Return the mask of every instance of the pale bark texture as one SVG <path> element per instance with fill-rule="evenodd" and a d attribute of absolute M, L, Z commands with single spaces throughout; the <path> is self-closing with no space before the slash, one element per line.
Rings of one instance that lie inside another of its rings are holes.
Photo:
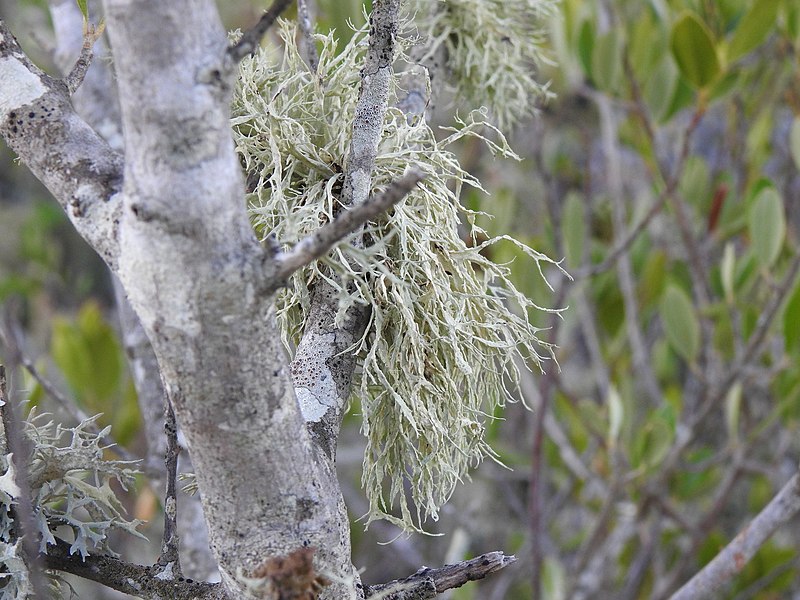
<path fill-rule="evenodd" d="M 334 526 L 339 498 L 325 486 L 301 420 L 272 308 L 272 294 L 276 286 L 269 276 L 269 258 L 256 240 L 243 208 L 244 184 L 231 141 L 228 110 L 236 65 L 226 57 L 227 41 L 212 2 L 138 2 L 106 1 L 109 35 L 115 53 L 126 145 L 126 163 L 121 232 L 120 277 L 154 347 L 167 389 L 187 441 L 197 474 L 212 550 L 218 560 L 223 583 L 231 591 L 246 595 L 236 576 L 249 576 L 270 557 L 285 555 L 303 546 L 317 547 L 320 568 L 341 579 L 350 575 L 348 542 Z"/>

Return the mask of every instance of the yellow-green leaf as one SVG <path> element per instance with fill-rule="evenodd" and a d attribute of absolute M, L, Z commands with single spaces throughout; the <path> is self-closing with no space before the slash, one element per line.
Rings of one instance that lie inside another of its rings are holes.
<path fill-rule="evenodd" d="M 76 0 L 79 8 L 84 18 L 84 21 L 88 21 L 88 15 L 87 0 Z"/>
<path fill-rule="evenodd" d="M 727 303 L 732 303 L 734 299 L 734 283 L 735 261 L 735 249 L 732 242 L 728 242 L 725 246 L 723 253 L 720 269 L 720 274 L 722 286 Z"/>
<path fill-rule="evenodd" d="M 721 68 L 714 39 L 708 27 L 693 12 L 685 11 L 679 17 L 673 26 L 671 33 L 671 49 L 681 72 L 688 81 L 697 88 L 703 88 L 711 84 L 719 75 Z"/>
<path fill-rule="evenodd" d="M 700 340 L 700 332 L 698 320 L 692 303 L 686 292 L 674 285 L 670 285 L 665 292 L 660 307 L 660 315 L 667 339 L 675 351 L 689 362 L 693 362 L 699 350 Z"/>
<path fill-rule="evenodd" d="M 800 348 L 800 284 L 797 284 L 787 302 L 783 316 L 783 329 L 786 351 L 790 353 L 796 353 Z"/>
<path fill-rule="evenodd" d="M 587 236 L 587 231 L 583 199 L 581 195 L 575 192 L 570 192 L 567 196 L 563 211 L 562 224 L 562 228 L 564 239 L 564 248 L 566 255 L 568 266 L 574 268 L 579 266 L 581 262 L 585 240 Z"/>
<path fill-rule="evenodd" d="M 730 61 L 734 61 L 756 48 L 764 41 L 774 25 L 780 3 L 780 0 L 755 0 L 749 11 L 740 20 L 729 45 L 728 56 Z"/>
<path fill-rule="evenodd" d="M 785 234 L 785 219 L 783 203 L 779 193 L 772 187 L 766 187 L 757 194 L 749 214 L 748 227 L 756 258 L 762 267 L 770 267 L 776 259 L 782 246 Z"/>
<path fill-rule="evenodd" d="M 800 117 L 795 117 L 792 123 L 790 134 L 790 151 L 794 162 L 797 169 L 800 170 Z"/>

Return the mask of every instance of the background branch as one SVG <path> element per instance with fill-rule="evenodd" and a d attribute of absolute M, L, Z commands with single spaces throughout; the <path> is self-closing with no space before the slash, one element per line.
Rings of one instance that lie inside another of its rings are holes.
<path fill-rule="evenodd" d="M 424 567 L 409 577 L 382 584 L 364 586 L 365 597 L 374 600 L 420 600 L 433 598 L 447 590 L 459 587 L 471 581 L 479 580 L 508 566 L 516 561 L 516 557 L 503 554 L 497 551 L 484 554 L 476 558 L 435 569 Z"/>
<path fill-rule="evenodd" d="M 761 546 L 777 529 L 800 511 L 800 475 L 795 474 L 774 498 L 770 502 L 718 555 L 671 597 L 671 600 L 699 600 L 717 597 L 722 588 L 738 574 Z"/>

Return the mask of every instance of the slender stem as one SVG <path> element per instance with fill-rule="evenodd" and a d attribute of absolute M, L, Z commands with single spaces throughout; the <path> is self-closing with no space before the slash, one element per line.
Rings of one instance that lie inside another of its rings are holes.
<path fill-rule="evenodd" d="M 27 462 L 31 453 L 30 442 L 23 434 L 23 424 L 16 412 L 13 401 L 8 392 L 5 366 L 0 364 L 0 417 L 8 453 L 6 457 L 9 471 L 13 469 L 13 483 L 16 487 L 14 517 L 17 526 L 12 533 L 13 540 L 21 538 L 24 559 L 34 596 L 38 598 L 46 598 L 46 587 L 39 557 L 38 540 L 36 535 L 37 529 L 29 482 Z M 16 361 L 14 355 L 9 362 L 13 365 Z"/>
<path fill-rule="evenodd" d="M 271 6 L 262 16 L 256 25 L 244 33 L 239 41 L 234 45 L 228 48 L 228 55 L 237 62 L 241 60 L 245 57 L 254 53 L 259 46 L 264 35 L 275 22 L 282 12 L 291 4 L 292 0 L 274 0 Z"/>
<path fill-rule="evenodd" d="M 167 450 L 165 455 L 166 477 L 166 482 L 164 516 L 164 530 L 161 553 L 157 563 L 163 567 L 172 566 L 172 572 L 175 577 L 180 577 L 182 573 L 180 564 L 179 551 L 179 538 L 177 522 L 177 497 L 176 486 L 178 458 L 180 453 L 180 447 L 178 443 L 178 429 L 171 401 L 167 400 L 165 404 L 165 423 L 164 427 L 167 443 Z"/>

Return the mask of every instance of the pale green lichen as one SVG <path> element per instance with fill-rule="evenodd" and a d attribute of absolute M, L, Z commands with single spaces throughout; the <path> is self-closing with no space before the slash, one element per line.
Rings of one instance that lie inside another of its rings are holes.
<path fill-rule="evenodd" d="M 116 556 L 108 545 L 111 532 L 119 529 L 143 538 L 136 528 L 141 521 L 128 519 L 124 509 L 111 486 L 113 480 L 125 489 L 132 484 L 137 471 L 131 462 L 107 460 L 102 439 L 109 434 L 110 426 L 97 433 L 93 432 L 97 417 L 90 418 L 71 428 L 64 427 L 32 411 L 24 423 L 24 433 L 32 446 L 32 453 L 27 459 L 27 475 L 31 494 L 30 505 L 37 528 L 36 541 L 41 552 L 47 552 L 47 545 L 56 544 L 55 533 L 64 538 L 65 528 L 71 530 L 70 554 L 78 553 L 85 558 L 91 551 Z M 15 526 L 12 507 L 21 501 L 10 456 L 5 454 L 0 460 L 4 475 L 0 480 L 0 563 L 5 569 L 0 578 L 7 578 L 2 598 L 12 589 L 26 598 L 24 590 L 30 587 L 19 553 L 18 540 L 14 534 Z M 49 585 L 58 585 L 59 581 L 51 580 Z"/>
<path fill-rule="evenodd" d="M 418 529 L 426 518 L 436 518 L 439 509 L 473 465 L 493 453 L 484 438 L 484 423 L 497 407 L 512 399 L 519 375 L 515 360 L 521 358 L 538 367 L 552 352 L 527 319 L 527 312 L 538 308 L 512 286 L 507 266 L 495 264 L 480 252 L 491 243 L 474 223 L 475 214 L 461 207 L 458 200 L 463 183 L 482 190 L 480 183 L 462 169 L 448 146 L 463 136 L 483 136 L 493 153 L 515 157 L 500 133 L 484 122 L 484 112 L 472 112 L 440 141 L 423 119 L 408 119 L 399 109 L 389 108 L 373 175 L 373 189 L 377 194 L 411 166 L 425 173 L 426 179 L 392 210 L 366 228 L 367 247 L 361 250 L 343 242 L 326 258 L 296 272 L 277 298 L 277 309 L 287 349 L 294 352 L 309 310 L 309 288 L 324 279 L 340 291 L 340 319 L 354 303 L 371 307 L 368 330 L 354 349 L 361 362 L 353 389 L 363 415 L 363 431 L 368 439 L 362 480 L 370 502 L 369 521 L 383 517 L 407 529 Z M 235 140 L 253 190 L 248 199 L 255 227 L 263 236 L 272 235 L 287 247 L 332 219 L 340 208 L 338 197 L 360 83 L 359 67 L 366 49 L 367 29 L 357 31 L 346 47 L 338 52 L 332 35 L 318 37 L 322 44 L 318 74 L 309 73 L 295 45 L 295 29 L 285 22 L 280 25 L 285 49 L 280 57 L 264 49 L 241 64 L 241 78 L 233 106 Z M 541 270 L 542 263 L 556 264 L 545 256 L 518 243 Z M 462 215 L 467 222 L 467 235 L 458 235 Z M 404 482 L 410 485 L 410 500 L 404 491 Z"/>
<path fill-rule="evenodd" d="M 445 64 L 444 74 L 454 89 L 454 97 L 467 100 L 471 106 L 487 106 L 493 120 L 504 132 L 520 120 L 534 113 L 537 103 L 552 96 L 547 85 L 537 82 L 536 75 L 542 64 L 548 63 L 545 47 L 544 28 L 546 21 L 555 10 L 556 0 L 410 0 L 409 6 L 424 43 L 424 52 L 418 52 L 420 62 L 434 67 L 439 51 L 443 51 Z"/>

